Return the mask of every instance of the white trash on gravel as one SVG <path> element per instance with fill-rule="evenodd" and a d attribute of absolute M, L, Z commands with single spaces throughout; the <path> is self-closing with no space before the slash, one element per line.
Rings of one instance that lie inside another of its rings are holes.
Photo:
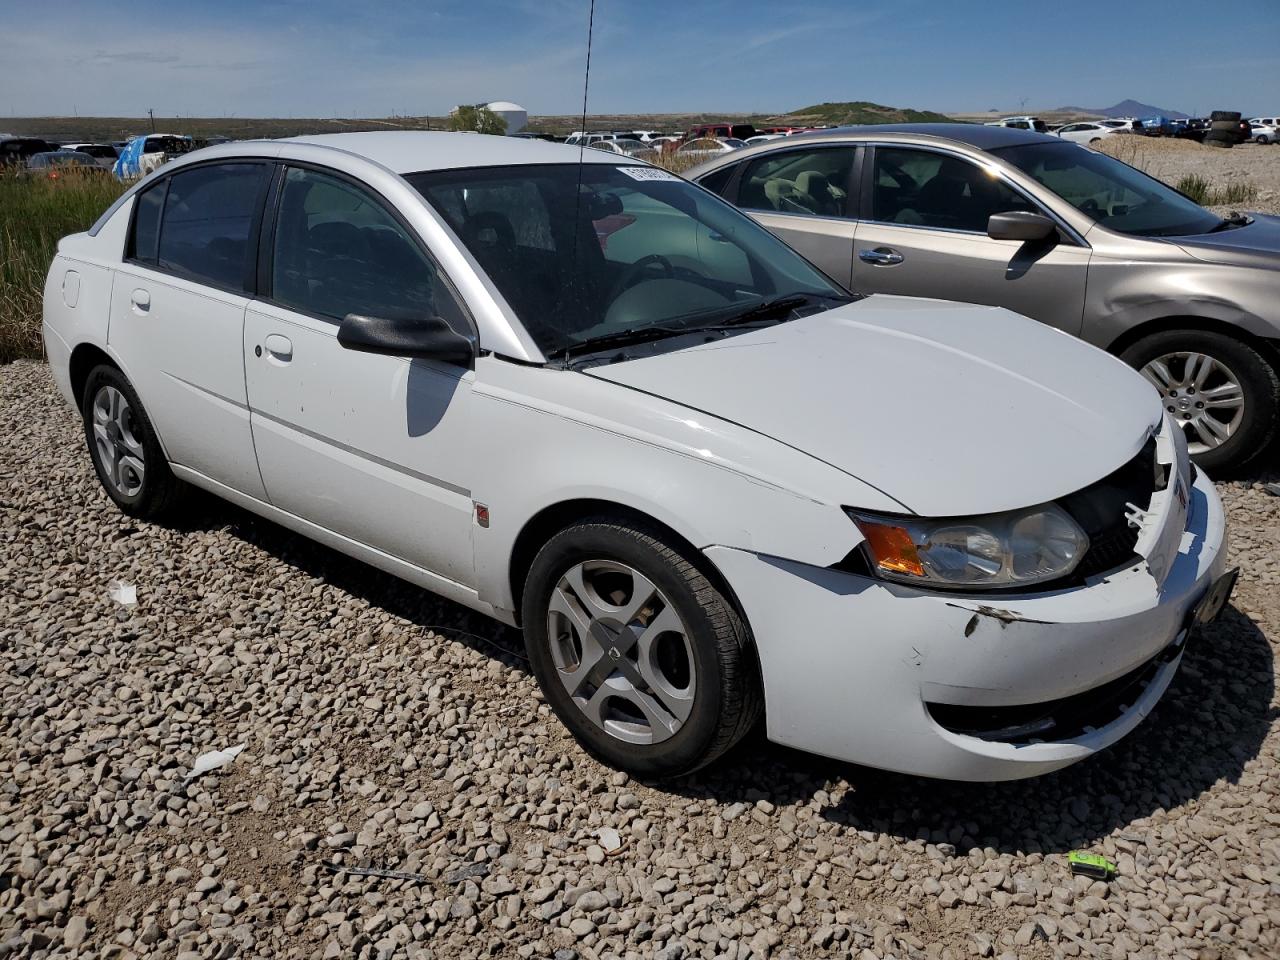
<path fill-rule="evenodd" d="M 233 747 L 222 750 L 209 751 L 197 757 L 190 771 L 184 779 L 188 782 L 197 777 L 230 764 L 245 748 L 244 743 Z"/>
<path fill-rule="evenodd" d="M 129 609 L 137 605 L 137 590 L 135 584 L 119 580 L 112 580 L 108 585 L 109 598 Z"/>

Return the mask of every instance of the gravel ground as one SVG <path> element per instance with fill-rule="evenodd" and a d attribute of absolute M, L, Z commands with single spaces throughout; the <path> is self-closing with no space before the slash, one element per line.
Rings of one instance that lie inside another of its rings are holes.
<path fill-rule="evenodd" d="M 1100 145 L 1104 151 L 1174 186 L 1186 175 L 1197 174 L 1206 178 L 1216 190 L 1237 182 L 1253 185 L 1257 192 L 1256 199 L 1239 204 L 1210 208 L 1222 214 L 1235 209 L 1280 215 L 1280 145 L 1247 143 L 1227 149 L 1206 146 L 1193 141 L 1124 135 L 1110 138 Z"/>
<path fill-rule="evenodd" d="M 179 530 L 135 523 L 112 509 L 93 477 L 77 420 L 56 394 L 45 366 L 23 361 L 0 370 L 0 956 L 552 958 L 1113 957 L 1245 958 L 1280 955 L 1280 799 L 1274 645 L 1280 638 L 1280 502 L 1253 479 L 1220 486 L 1233 524 L 1232 554 L 1244 570 L 1233 606 L 1194 646 L 1167 697 L 1136 733 L 1108 755 L 1034 782 L 956 786 L 891 775 L 788 752 L 754 738 L 711 770 L 677 784 L 647 785 L 600 766 L 583 754 L 549 713 L 518 654 L 519 636 L 231 507 L 203 500 Z M 1104 853 L 1120 864 L 1111 884 L 1069 876 L 1065 853 L 1076 847 Z M 242 743 L 246 748 L 228 767 L 183 781 L 197 754 Z M 137 584 L 138 605 L 128 610 L 107 596 L 113 578 Z M 407 877 L 359 876 L 358 867 L 406 872 Z"/>

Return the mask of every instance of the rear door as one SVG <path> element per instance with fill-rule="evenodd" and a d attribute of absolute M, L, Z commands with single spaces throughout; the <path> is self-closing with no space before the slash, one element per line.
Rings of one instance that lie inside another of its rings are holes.
<path fill-rule="evenodd" d="M 857 147 L 846 144 L 785 147 L 744 162 L 731 188 L 734 203 L 796 250 L 842 287 L 848 289 L 853 281 L 854 234 L 857 224 L 852 206 L 855 196 Z"/>
<path fill-rule="evenodd" d="M 1081 330 L 1090 248 L 1063 227 L 1054 240 L 1031 243 L 991 239 L 986 232 L 988 218 L 995 213 L 1017 211 L 1050 214 L 995 172 L 961 155 L 927 147 L 879 145 L 863 163 L 862 208 L 866 213 L 856 232 L 853 288 L 861 293 L 883 293 L 954 300 L 1005 307 L 1076 335 Z"/>
<path fill-rule="evenodd" d="M 256 264 L 257 235 L 272 165 L 264 161 L 238 160 L 187 167 L 159 181 L 136 197 L 126 257 L 114 278 L 108 342 L 123 364 L 161 438 L 169 460 L 260 500 L 264 493 L 254 457 L 245 384 L 242 331 Z"/>

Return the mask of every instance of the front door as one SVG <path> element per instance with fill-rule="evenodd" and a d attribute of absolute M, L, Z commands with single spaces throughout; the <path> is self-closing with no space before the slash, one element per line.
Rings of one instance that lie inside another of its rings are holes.
<path fill-rule="evenodd" d="M 1014 211 L 1046 212 L 998 177 L 968 159 L 944 152 L 914 147 L 875 147 L 867 176 L 871 179 L 863 201 L 871 207 L 857 227 L 852 287 L 859 293 L 883 293 L 954 300 L 1005 307 L 1078 336 L 1081 329 L 1090 249 L 1064 234 L 1050 242 L 1025 243 L 991 239 L 986 233 L 988 217 L 995 213 Z"/>
<path fill-rule="evenodd" d="M 855 150 L 852 146 L 829 145 L 780 150 L 746 163 L 737 185 L 737 205 L 825 273 L 841 287 L 849 289 L 851 281 L 851 264 L 856 223 L 850 214 L 849 206 Z"/>
<path fill-rule="evenodd" d="M 263 232 L 270 249 L 269 294 L 248 306 L 244 334 L 244 353 L 254 441 L 267 495 L 274 506 L 460 584 L 472 585 L 471 535 L 472 509 L 467 468 L 473 371 L 436 362 L 348 351 L 336 342 L 339 323 L 349 313 L 376 316 L 440 316 L 469 336 L 469 321 L 439 269 L 412 233 L 379 197 L 342 176 L 307 168 L 289 168 L 283 178 L 272 228 Z"/>
<path fill-rule="evenodd" d="M 171 461 L 259 500 L 265 495 L 255 460 L 249 420 L 242 347 L 244 317 L 256 258 L 257 224 L 272 167 L 269 163 L 240 161 L 187 167 L 138 194 L 125 258 L 113 281 L 108 341 L 118 355 L 130 359 L 129 377 L 139 395 Z"/>

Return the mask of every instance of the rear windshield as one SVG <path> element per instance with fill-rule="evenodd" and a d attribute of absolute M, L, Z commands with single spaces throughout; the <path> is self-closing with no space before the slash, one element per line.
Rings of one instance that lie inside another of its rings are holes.
<path fill-rule="evenodd" d="M 1136 236 L 1186 236 L 1206 233 L 1221 225 L 1221 219 L 1161 182 L 1122 162 L 1073 142 L 1029 144 L 993 149 L 991 153 L 1021 170 L 1102 226 L 1120 233 Z"/>
<path fill-rule="evenodd" d="M 748 217 L 700 187 L 653 167 L 593 163 L 495 167 L 410 174 L 407 179 L 446 221 L 492 281 L 543 352 L 549 355 L 613 332 L 653 326 L 690 329 L 729 318 L 771 298 L 798 295 L 846 299 L 821 273 Z"/>

